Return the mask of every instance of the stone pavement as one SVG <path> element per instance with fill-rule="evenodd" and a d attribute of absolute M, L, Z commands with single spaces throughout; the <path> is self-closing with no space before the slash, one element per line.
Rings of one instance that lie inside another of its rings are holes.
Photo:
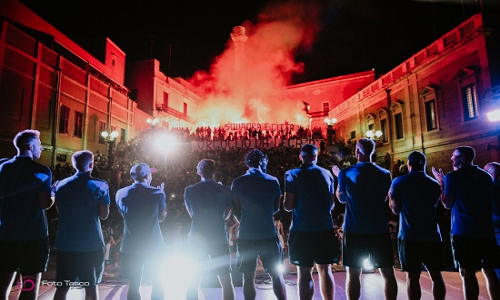
<path fill-rule="evenodd" d="M 105 277 L 99 287 L 100 300 L 125 300 L 127 292 L 126 280 L 118 278 L 118 269 L 111 269 Z M 182 280 L 182 269 L 169 269 L 165 274 L 165 299 L 172 300 L 180 300 L 184 298 L 185 286 Z M 362 300 L 374 300 L 383 299 L 382 284 L 382 279 L 378 272 L 362 274 Z M 221 299 L 221 290 L 215 275 L 204 276 L 199 295 L 199 300 L 206 300 Z M 270 279 L 260 265 L 257 269 L 256 283 L 257 295 L 258 300 L 276 299 L 273 293 Z M 463 299 L 460 275 L 455 271 L 447 271 L 443 273 L 447 289 L 447 299 Z M 286 284 L 288 299 L 298 299 L 297 286 L 297 277 L 294 266 L 286 264 L 284 275 Z M 335 283 L 335 299 L 345 299 L 345 272 L 342 266 L 332 266 Z M 428 274 L 423 272 L 421 277 L 422 299 L 432 299 L 432 285 Z M 398 299 L 406 299 L 405 273 L 396 268 L 396 274 L 398 285 Z M 56 288 L 50 285 L 42 285 L 39 294 L 39 300 L 52 300 Z M 241 275 L 233 272 L 233 278 L 235 285 L 236 299 L 244 299 L 241 284 Z M 43 276 L 43 280 L 53 282 L 55 275 L 55 260 L 52 256 L 49 265 L 49 269 Z M 480 287 L 480 299 L 488 299 L 483 274 L 477 273 Z M 67 300 L 83 300 L 83 289 L 75 288 L 70 291 Z M 150 299 L 151 287 L 146 281 L 141 288 L 142 299 Z M 313 300 L 322 299 L 319 292 L 318 277 L 314 273 L 315 288 L 316 292 Z M 9 296 L 9 300 L 15 300 L 19 289 L 15 287 Z"/>

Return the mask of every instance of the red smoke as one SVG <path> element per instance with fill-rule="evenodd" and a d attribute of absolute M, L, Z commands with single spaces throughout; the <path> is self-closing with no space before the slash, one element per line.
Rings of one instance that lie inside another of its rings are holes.
<path fill-rule="evenodd" d="M 265 9 L 259 14 L 257 22 L 252 23 L 248 21 L 241 25 L 245 27 L 248 38 L 240 51 L 235 50 L 235 44 L 229 39 L 224 52 L 216 58 L 209 72 L 201 71 L 195 73 L 189 81 L 197 88 L 197 92 L 206 100 L 198 106 L 194 118 L 198 120 L 198 126 L 218 126 L 228 122 L 237 123 L 283 123 L 287 121 L 294 124 L 308 125 L 308 120 L 304 112 L 302 102 L 298 99 L 288 99 L 282 89 L 290 84 L 291 74 L 303 72 L 303 65 L 294 59 L 295 52 L 299 47 L 309 47 L 312 43 L 318 28 L 317 20 L 318 16 L 318 8 L 308 1 L 298 2 L 276 4 Z M 235 70 L 235 56 L 236 52 L 240 53 L 239 60 L 241 64 L 239 70 Z"/>

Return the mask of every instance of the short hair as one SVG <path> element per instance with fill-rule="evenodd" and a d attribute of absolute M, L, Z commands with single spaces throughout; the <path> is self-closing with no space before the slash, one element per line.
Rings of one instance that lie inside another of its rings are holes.
<path fill-rule="evenodd" d="M 94 160 L 94 155 L 91 151 L 87 150 L 82 150 L 74 153 L 71 159 L 73 167 L 79 172 L 85 172 L 89 171 L 89 166 Z"/>
<path fill-rule="evenodd" d="M 304 158 L 310 159 L 317 155 L 318 153 L 318 149 L 315 145 L 311 144 L 307 144 L 301 147 L 301 156 Z"/>
<path fill-rule="evenodd" d="M 421 152 L 417 151 L 412 151 L 408 157 L 408 160 L 410 164 L 412 167 L 413 168 L 417 170 L 423 170 L 426 163 L 426 156 Z"/>
<path fill-rule="evenodd" d="M 38 130 L 34 130 L 28 129 L 17 133 L 13 140 L 13 143 L 16 149 L 19 151 L 26 146 L 31 144 L 32 141 L 35 140 L 39 139 L 40 133 Z"/>
<path fill-rule="evenodd" d="M 197 168 L 197 170 L 199 174 L 202 178 L 212 178 L 212 177 L 215 173 L 215 161 L 211 159 L 203 159 L 198 163 Z"/>
<path fill-rule="evenodd" d="M 489 162 L 491 163 L 487 163 L 484 168 L 487 172 L 491 174 L 494 179 L 498 179 L 500 175 L 500 164 L 497 162 Z"/>
<path fill-rule="evenodd" d="M 260 163 L 265 159 L 268 157 L 260 150 L 256 148 L 248 152 L 245 157 L 245 164 L 249 167 L 259 167 Z"/>
<path fill-rule="evenodd" d="M 470 162 L 474 162 L 473 161 L 475 157 L 475 149 L 469 146 L 460 146 L 455 149 L 455 150 L 459 152 L 461 156 L 462 156 Z"/>
<path fill-rule="evenodd" d="M 373 153 L 375 149 L 375 143 L 373 140 L 366 138 L 360 138 L 357 143 L 356 147 L 359 151 L 362 154 L 366 156 L 371 156 Z"/>

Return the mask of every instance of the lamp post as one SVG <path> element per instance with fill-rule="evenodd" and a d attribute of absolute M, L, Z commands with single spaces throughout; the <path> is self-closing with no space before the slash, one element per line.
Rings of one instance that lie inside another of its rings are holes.
<path fill-rule="evenodd" d="M 110 133 L 106 131 L 102 131 L 104 132 L 101 132 L 101 135 L 104 139 L 109 145 L 108 152 L 108 168 L 111 169 L 114 163 L 114 151 L 115 141 L 119 134 L 117 131 L 113 131 Z"/>
<path fill-rule="evenodd" d="M 157 126 L 160 121 L 158 118 L 153 118 L 155 119 L 148 118 L 146 121 L 151 127 L 153 129 Z"/>
<path fill-rule="evenodd" d="M 326 123 L 327 127 L 327 133 L 328 145 L 332 145 L 333 143 L 333 136 L 336 134 L 335 129 L 334 127 L 337 121 L 337 119 L 335 118 L 329 119 L 331 118 L 325 118 L 324 121 Z"/>
<path fill-rule="evenodd" d="M 379 130 L 376 130 L 372 129 L 370 130 L 369 130 L 365 133 L 366 137 L 375 141 L 376 142 L 378 142 L 383 134 L 383 132 Z"/>

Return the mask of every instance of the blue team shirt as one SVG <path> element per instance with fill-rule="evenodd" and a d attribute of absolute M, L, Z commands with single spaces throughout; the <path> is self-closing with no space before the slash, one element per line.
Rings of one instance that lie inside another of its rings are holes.
<path fill-rule="evenodd" d="M 293 210 L 293 217 L 290 231 L 323 231 L 333 229 L 333 222 L 331 212 L 330 195 L 334 193 L 334 179 L 332 174 L 327 170 L 311 163 L 300 165 L 300 168 L 289 170 L 285 173 L 285 192 L 295 194 L 295 204 Z"/>
<path fill-rule="evenodd" d="M 452 235 L 475 237 L 481 238 L 494 237 L 493 216 L 492 210 L 493 180 L 490 174 L 474 165 L 473 165 L 448 173 L 445 178 L 445 195 L 455 197 L 455 201 L 451 209 L 451 217 L 452 227 L 451 231 Z"/>
<path fill-rule="evenodd" d="M 207 245 L 222 245 L 227 244 L 225 225 L 225 217 L 226 209 L 232 205 L 232 195 L 229 187 L 217 183 L 211 180 L 204 180 L 185 188 L 184 199 L 186 207 L 190 213 L 192 219 L 192 223 L 188 238 L 190 243 L 194 243 L 200 246 Z"/>
<path fill-rule="evenodd" d="M 386 200 L 391 184 L 391 176 L 389 171 L 378 166 L 370 162 L 359 162 L 353 166 L 340 170 L 339 177 L 339 190 L 343 191 L 346 195 L 347 199 L 345 203 L 345 216 L 343 228 L 346 231 L 359 234 L 380 234 L 389 232 L 386 215 L 387 204 Z"/>
<path fill-rule="evenodd" d="M 59 250 L 63 251 L 80 252 L 99 250 L 104 248 L 104 244 L 99 216 L 99 205 L 110 205 L 108 184 L 104 181 L 90 177 L 90 173 L 76 173 L 76 174 L 63 180 L 56 186 L 55 197 L 58 213 L 58 228 L 55 246 Z"/>
<path fill-rule="evenodd" d="M 244 239 L 264 239 L 277 237 L 273 216 L 275 212 L 274 203 L 275 205 L 275 199 L 281 197 L 281 191 L 279 182 L 277 178 L 264 173 L 260 170 L 255 168 L 250 168 L 245 175 L 238 177 L 233 181 L 231 189 L 235 198 L 239 199 L 242 213 L 239 228 L 239 233 L 238 237 Z"/>
<path fill-rule="evenodd" d="M 0 241 L 30 241 L 48 237 L 48 230 L 46 214 L 44 210 L 40 208 L 39 199 L 39 192 L 50 192 L 52 175 L 49 168 L 34 161 L 29 157 L 25 156 L 17 156 L 12 159 L 5 162 L 0 166 Z"/>
<path fill-rule="evenodd" d="M 401 207 L 398 238 L 405 240 L 423 242 L 441 242 L 441 236 L 437 220 L 437 214 L 436 205 L 440 202 L 441 188 L 439 183 L 422 171 L 412 171 L 408 174 L 398 177 L 393 180 L 391 188 L 391 193 L 393 198 L 397 198 L 401 200 Z"/>
<path fill-rule="evenodd" d="M 160 212 L 166 209 L 166 199 L 164 190 L 139 183 L 135 183 L 116 192 L 116 201 L 118 208 L 124 219 L 124 232 L 120 252 L 128 254 L 133 254 L 156 253 L 165 249 L 165 243 L 161 231 L 158 218 Z"/>

